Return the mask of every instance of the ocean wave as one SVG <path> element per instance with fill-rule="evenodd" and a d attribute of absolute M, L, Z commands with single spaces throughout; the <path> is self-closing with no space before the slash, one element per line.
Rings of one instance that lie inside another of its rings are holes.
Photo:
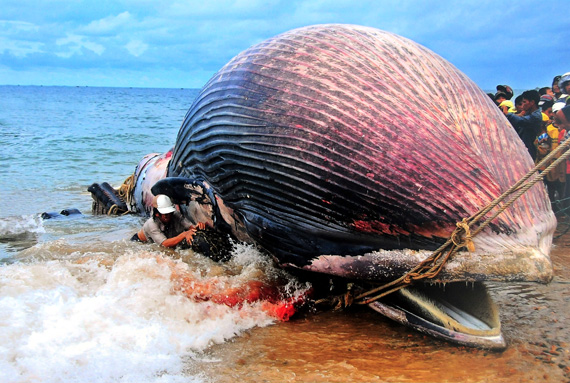
<path fill-rule="evenodd" d="M 213 345 L 223 343 L 255 327 L 262 327 L 275 323 L 275 317 L 268 315 L 266 302 L 256 301 L 232 305 L 216 302 L 205 287 L 214 291 L 233 291 L 253 281 L 275 282 L 284 272 L 272 267 L 269 261 L 252 247 L 243 246 L 236 248 L 235 257 L 226 264 L 220 264 L 190 251 L 176 254 L 157 251 L 153 247 L 122 242 L 112 249 L 72 248 L 72 253 L 63 258 L 30 263 L 17 263 L 0 267 L 0 326 L 3 330 L 3 345 L 0 349 L 0 380 L 4 382 L 20 382 L 40 379 L 45 382 L 82 381 L 115 382 L 203 382 L 209 380 L 193 365 L 207 359 L 206 350 Z M 303 286 L 299 285 L 297 290 L 302 292 Z"/>
<path fill-rule="evenodd" d="M 0 238 L 16 235 L 19 235 L 29 233 L 46 233 L 42 221 L 40 214 L 34 214 L 32 215 L 24 215 L 20 216 L 4 217 L 0 218 Z"/>

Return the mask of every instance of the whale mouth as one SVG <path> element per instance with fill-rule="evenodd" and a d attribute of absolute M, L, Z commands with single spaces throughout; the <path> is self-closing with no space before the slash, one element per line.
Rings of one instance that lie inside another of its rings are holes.
<path fill-rule="evenodd" d="M 498 308 L 491 298 L 484 284 L 480 282 L 455 282 L 451 283 L 426 284 L 409 286 L 369 304 L 371 308 L 389 318 L 423 333 L 461 345 L 496 350 L 502 350 L 506 348 L 506 343 L 502 335 Z"/>

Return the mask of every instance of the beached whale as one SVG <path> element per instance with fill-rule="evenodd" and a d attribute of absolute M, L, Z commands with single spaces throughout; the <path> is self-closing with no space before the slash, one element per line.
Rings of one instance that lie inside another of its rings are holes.
<path fill-rule="evenodd" d="M 168 194 L 182 205 L 182 210 L 196 221 L 206 222 L 239 239 L 258 244 L 284 266 L 360 281 L 381 282 L 396 279 L 439 247 L 450 235 L 458 223 L 492 201 L 533 167 L 533 162 L 521 140 L 489 97 L 453 65 L 424 47 L 402 37 L 372 28 L 349 25 L 318 25 L 293 30 L 260 43 L 239 54 L 212 77 L 189 108 L 171 153 L 149 155 L 137 166 L 134 209 L 147 210 L 154 192 Z M 468 344 L 494 348 L 504 347 L 497 311 L 480 280 L 548 282 L 553 277 L 549 254 L 556 222 L 543 184 L 537 184 L 474 238 L 475 252 L 461 251 L 450 260 L 434 282 L 460 282 L 443 287 L 429 284 L 406 288 L 390 299 L 371 304 L 376 310 L 427 333 Z"/>

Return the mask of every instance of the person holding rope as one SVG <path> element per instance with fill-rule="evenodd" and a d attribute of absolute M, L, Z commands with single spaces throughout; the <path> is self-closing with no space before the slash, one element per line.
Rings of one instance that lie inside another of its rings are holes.
<path fill-rule="evenodd" d="M 193 238 L 198 228 L 203 229 L 206 227 L 202 222 L 195 226 L 178 211 L 168 196 L 160 194 L 156 196 L 153 201 L 153 210 L 152 217 L 147 220 L 140 231 L 133 236 L 130 240 L 144 242 L 151 241 L 162 246 L 174 248 L 185 240 L 189 246 L 192 242 Z"/>

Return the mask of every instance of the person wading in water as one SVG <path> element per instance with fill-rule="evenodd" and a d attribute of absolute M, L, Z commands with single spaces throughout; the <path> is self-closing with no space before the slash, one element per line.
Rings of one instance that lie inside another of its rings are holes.
<path fill-rule="evenodd" d="M 187 246 L 191 244 L 197 229 L 205 229 L 205 224 L 201 223 L 195 226 L 178 211 L 168 196 L 164 195 L 157 195 L 153 202 L 153 208 L 152 217 L 147 220 L 140 231 L 133 236 L 131 240 L 144 242 L 151 241 L 163 246 L 173 248 L 180 244 L 186 239 Z"/>

